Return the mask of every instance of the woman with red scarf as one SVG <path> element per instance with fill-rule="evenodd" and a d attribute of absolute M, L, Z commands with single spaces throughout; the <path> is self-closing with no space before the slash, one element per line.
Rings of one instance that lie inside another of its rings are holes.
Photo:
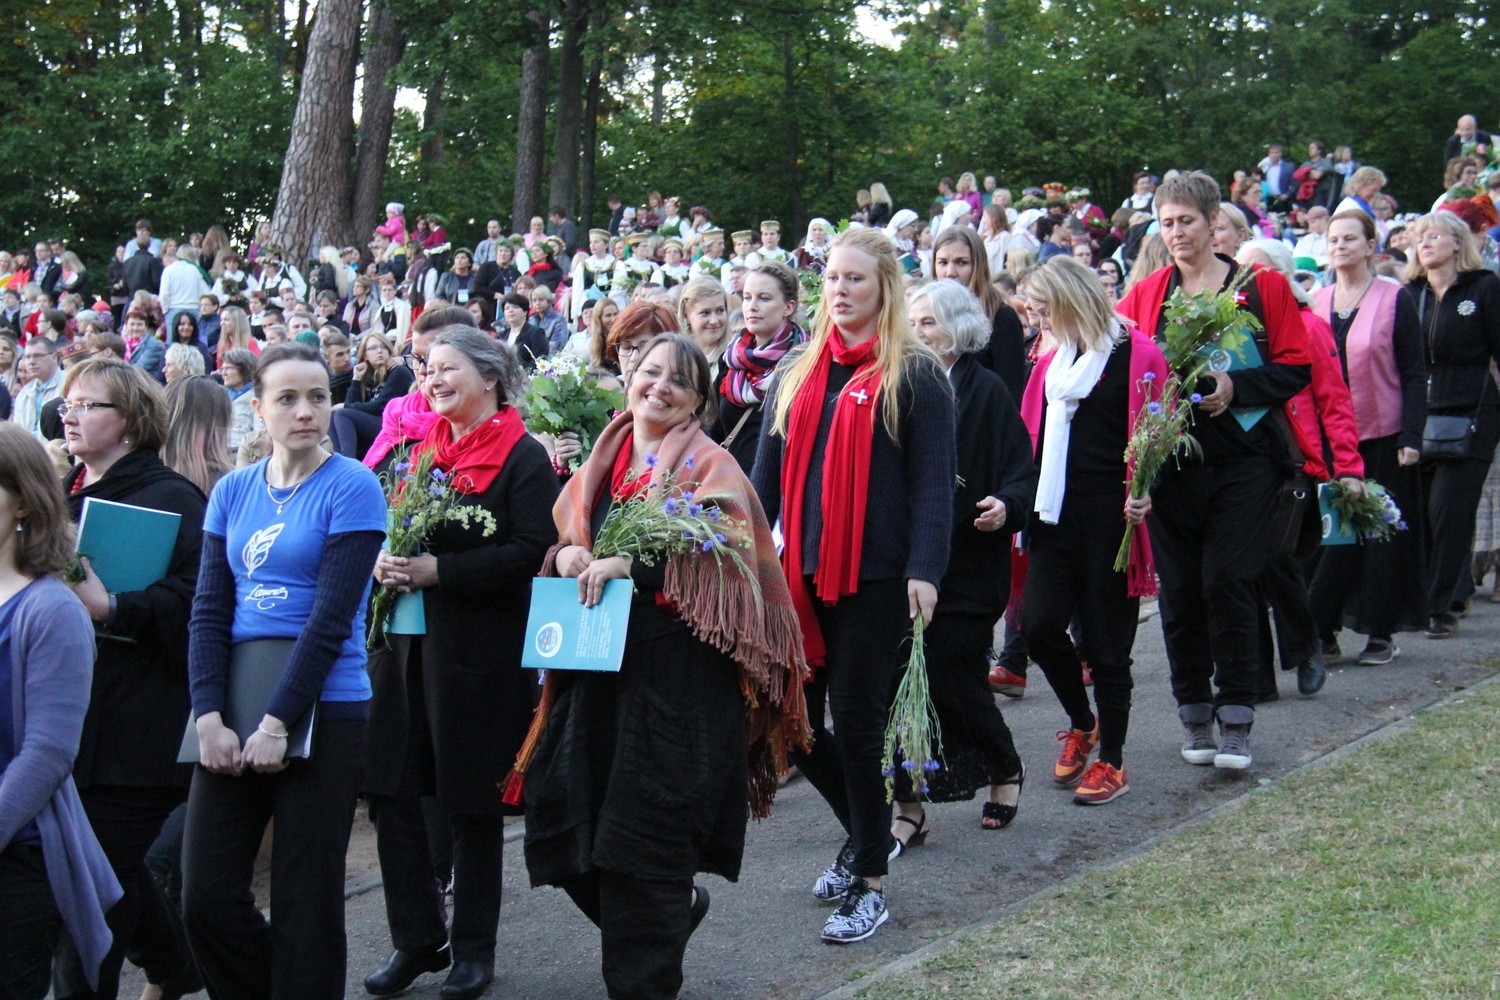
<path fill-rule="evenodd" d="M 909 323 L 895 247 L 880 230 L 856 229 L 838 235 L 827 256 L 822 307 L 810 345 L 780 365 L 752 476 L 769 519 L 781 516 L 784 539 L 783 565 L 802 624 L 807 659 L 817 672 L 806 693 L 815 746 L 793 759 L 833 810 L 850 837 L 814 886 L 815 897 L 842 903 L 823 929 L 824 940 L 843 944 L 865 939 L 887 918 L 882 882 L 895 844 L 881 766 L 884 732 L 912 617 L 930 622 L 949 557 L 956 461 L 954 396 L 939 359 L 917 339 Z M 823 727 L 825 702 L 832 709 L 834 733 Z"/>
<path fill-rule="evenodd" d="M 742 292 L 744 328 L 728 345 L 716 374 L 719 394 L 718 416 L 710 435 L 733 455 L 747 476 L 752 473 L 763 417 L 762 405 L 778 363 L 794 347 L 806 341 L 805 331 L 792 320 L 797 310 L 799 283 L 795 272 L 787 265 L 777 261 L 765 261 L 753 267 L 745 277 Z"/>
<path fill-rule="evenodd" d="M 373 745 L 365 788 L 377 839 L 394 954 L 363 985 L 376 997 L 400 993 L 420 975 L 453 966 L 442 991 L 445 998 L 477 998 L 492 981 L 501 889 L 504 807 L 499 788 L 530 725 L 533 686 L 520 665 L 531 583 L 556 535 L 550 512 L 558 490 L 545 449 L 529 436 L 512 405 L 523 377 L 514 353 L 473 328 L 452 325 L 437 333 L 427 357 L 425 391 L 438 418 L 409 459 L 428 451 L 456 490 L 495 519 L 492 533 L 480 519 L 444 522 L 431 532 L 420 555 L 402 559 L 383 552 L 374 570 L 377 583 L 424 594 L 425 635 L 390 635 L 391 654 L 373 680 L 370 726 L 387 753 L 382 766 L 375 766 Z M 452 928 L 444 927 L 441 887 L 434 876 L 420 799 L 435 795 L 445 829 L 452 829 L 453 879 Z"/>

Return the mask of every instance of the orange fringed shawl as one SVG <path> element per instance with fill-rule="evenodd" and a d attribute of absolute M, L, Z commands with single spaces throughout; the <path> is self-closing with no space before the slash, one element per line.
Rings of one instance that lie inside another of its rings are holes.
<path fill-rule="evenodd" d="M 803 653 L 802 632 L 763 509 L 735 459 L 705 434 L 694 418 L 670 431 L 658 451 L 658 470 L 671 470 L 678 484 L 699 502 L 715 505 L 728 517 L 743 524 L 751 539 L 734 539 L 748 568 L 758 576 L 759 594 L 729 560 L 721 566 L 710 554 L 690 553 L 676 555 L 666 564 L 664 592 L 698 639 L 708 642 L 737 662 L 746 709 L 749 764 L 749 803 L 755 819 L 768 817 L 791 748 L 808 748 L 811 738 L 802 688 L 809 674 Z M 552 574 L 557 550 L 566 545 L 592 546 L 591 518 L 596 498 L 607 495 L 609 478 L 619 452 L 633 425 L 629 411 L 619 414 L 599 438 L 587 462 L 569 482 L 553 508 L 561 542 L 549 554 L 543 573 Z M 547 724 L 553 694 L 550 674 L 532 725 L 506 786 L 507 801 L 517 802 L 523 777 Z M 693 469 L 684 464 L 692 456 Z"/>

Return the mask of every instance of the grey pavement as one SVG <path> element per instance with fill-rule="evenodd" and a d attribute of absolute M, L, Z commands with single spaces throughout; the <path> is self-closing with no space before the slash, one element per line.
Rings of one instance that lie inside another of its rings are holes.
<path fill-rule="evenodd" d="M 1001 832 L 979 827 L 979 801 L 928 806 L 934 829 L 925 844 L 894 862 L 886 884 L 891 919 L 871 940 L 851 946 L 825 946 L 818 934 L 830 908 L 811 897 L 811 884 L 844 839 L 841 830 L 812 788 L 799 779 L 782 790 L 773 817 L 749 830 L 743 874 L 738 885 L 709 878 L 713 909 L 687 949 L 683 1000 L 820 997 L 959 929 L 999 915 L 1003 908 L 1094 865 L 1119 857 L 1143 842 L 1500 670 L 1500 607 L 1481 599 L 1454 638 L 1436 642 L 1410 632 L 1396 637 L 1403 654 L 1388 667 L 1334 666 L 1322 694 L 1307 700 L 1296 695 L 1294 673 L 1280 673 L 1281 700 L 1259 708 L 1252 743 L 1254 766 L 1240 775 L 1182 763 L 1159 622 L 1153 618 L 1141 623 L 1136 648 L 1134 709 L 1125 760 L 1132 791 L 1107 807 L 1073 806 L 1069 792 L 1051 786 L 1050 772 L 1058 748 L 1053 735 L 1067 723 L 1039 671 L 1033 667 L 1025 699 L 998 699 L 1030 773 L 1015 825 Z M 496 981 L 486 996 L 522 1000 L 602 999 L 597 932 L 558 889 L 529 889 L 519 842 L 508 844 Z M 362 980 L 389 952 L 381 891 L 374 889 L 349 899 L 349 998 L 363 997 Z M 442 976 L 421 978 L 407 997 L 438 997 Z M 1344 632 L 1345 653 L 1358 653 L 1364 638 Z M 138 972 L 120 995 L 134 999 L 141 983 Z"/>

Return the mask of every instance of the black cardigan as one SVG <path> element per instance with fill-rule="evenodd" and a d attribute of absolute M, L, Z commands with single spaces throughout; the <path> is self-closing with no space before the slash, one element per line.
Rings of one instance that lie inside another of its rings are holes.
<path fill-rule="evenodd" d="M 992 318 L 992 333 L 986 350 L 977 355 L 979 363 L 1000 377 L 1012 401 L 1020 400 L 1024 392 L 1027 375 L 1025 330 L 1019 316 L 1013 307 L 1007 305 L 1001 307 Z"/>
<path fill-rule="evenodd" d="M 380 736 L 367 742 L 365 791 L 387 795 L 410 792 L 401 783 L 411 725 L 407 685 L 408 664 L 414 651 L 419 653 L 435 780 L 433 790 L 444 807 L 458 813 L 497 814 L 503 811 L 498 784 L 505 779 L 530 725 L 535 677 L 520 668 L 532 581 L 558 536 L 551 512 L 559 490 L 548 453 L 535 439 L 527 436 L 517 442 L 490 488 L 468 500 L 493 514 L 498 530 L 484 538 L 482 525 L 446 522 L 436 529 L 423 548 L 438 557 L 438 584 L 423 590 L 427 634 L 420 637 L 390 636 L 393 648 L 372 650 L 369 666 L 373 691 L 369 731 Z"/>
<path fill-rule="evenodd" d="M 81 516 L 84 500 L 90 497 L 181 514 L 177 538 L 166 576 L 143 590 L 116 594 L 114 613 L 100 636 L 89 705 L 74 774 L 82 789 L 96 784 L 147 787 L 185 787 L 190 771 L 175 762 L 190 710 L 187 669 L 188 622 L 198 575 L 206 499 L 195 485 L 163 464 L 154 451 L 135 451 L 119 458 L 98 482 L 73 493 L 72 488 L 85 471 L 80 464 L 64 478 L 64 489 L 74 521 Z"/>
<path fill-rule="evenodd" d="M 951 384 L 934 357 L 918 354 L 908 363 L 899 387 L 901 441 L 892 441 L 877 408 L 860 570 L 860 580 L 917 579 L 939 585 L 948 567 L 955 481 L 955 406 Z M 805 544 L 815 553 L 822 526 L 819 506 L 827 432 L 836 400 L 854 369 L 833 363 L 830 370 L 829 388 L 808 473 L 808 503 L 804 522 Z M 785 440 L 771 430 L 773 421 L 767 419 L 763 425 L 751 479 L 769 521 L 775 522 L 782 509 L 781 477 Z M 778 378 L 765 407 L 772 413 L 783 382 Z M 800 352 L 788 353 L 779 367 L 788 371 Z M 816 567 L 804 561 L 808 574 Z"/>
<path fill-rule="evenodd" d="M 955 491 L 950 563 L 942 584 L 938 613 L 981 614 L 998 619 L 1009 599 L 1011 562 L 1009 552 L 1014 533 L 1021 529 L 1034 503 L 1038 472 L 1032 456 L 1031 439 L 1015 404 L 998 375 L 984 368 L 976 355 L 961 355 L 950 372 L 957 403 L 957 474 L 963 482 Z M 999 531 L 983 532 L 973 525 L 981 512 L 976 504 L 990 495 L 1005 501 L 1006 521 Z"/>
<path fill-rule="evenodd" d="M 1463 409 L 1471 411 L 1482 402 L 1487 406 L 1500 405 L 1500 393 L 1489 376 L 1490 361 L 1500 361 L 1500 277 L 1485 270 L 1461 272 L 1439 301 L 1432 292 L 1425 276 L 1414 280 L 1408 288 L 1418 303 L 1419 320 L 1428 355 L 1428 411 Z"/>

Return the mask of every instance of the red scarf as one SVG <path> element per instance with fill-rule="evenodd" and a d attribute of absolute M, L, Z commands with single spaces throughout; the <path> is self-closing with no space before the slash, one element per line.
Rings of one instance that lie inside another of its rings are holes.
<path fill-rule="evenodd" d="M 819 499 L 822 523 L 817 566 L 813 576 L 817 597 L 829 605 L 857 591 L 862 547 L 874 429 L 879 407 L 880 374 L 875 363 L 877 337 L 853 348 L 846 346 L 836 326 L 791 405 L 781 477 L 784 544 L 782 562 L 803 630 L 805 653 L 809 664 L 822 665 L 826 650 L 802 567 L 803 519 L 805 488 L 826 397 L 831 362 L 857 368 L 836 402 L 824 453 L 822 493 Z"/>
<path fill-rule="evenodd" d="M 470 494 L 481 493 L 488 489 L 498 475 L 512 449 L 527 433 L 523 422 L 514 407 L 506 406 L 480 426 L 457 440 L 453 440 L 451 425 L 447 419 L 439 419 L 433 424 L 417 449 L 418 453 L 429 450 L 434 451 L 434 467 L 448 473 L 456 491 Z"/>
<path fill-rule="evenodd" d="M 626 431 L 622 439 L 619 452 L 613 465 L 608 486 L 610 496 L 616 503 L 623 503 L 646 491 L 651 483 L 653 470 L 649 469 L 643 474 L 630 479 L 629 474 L 633 450 L 633 429 Z M 601 488 L 600 496 L 595 499 L 596 504 L 608 502 Z"/>

